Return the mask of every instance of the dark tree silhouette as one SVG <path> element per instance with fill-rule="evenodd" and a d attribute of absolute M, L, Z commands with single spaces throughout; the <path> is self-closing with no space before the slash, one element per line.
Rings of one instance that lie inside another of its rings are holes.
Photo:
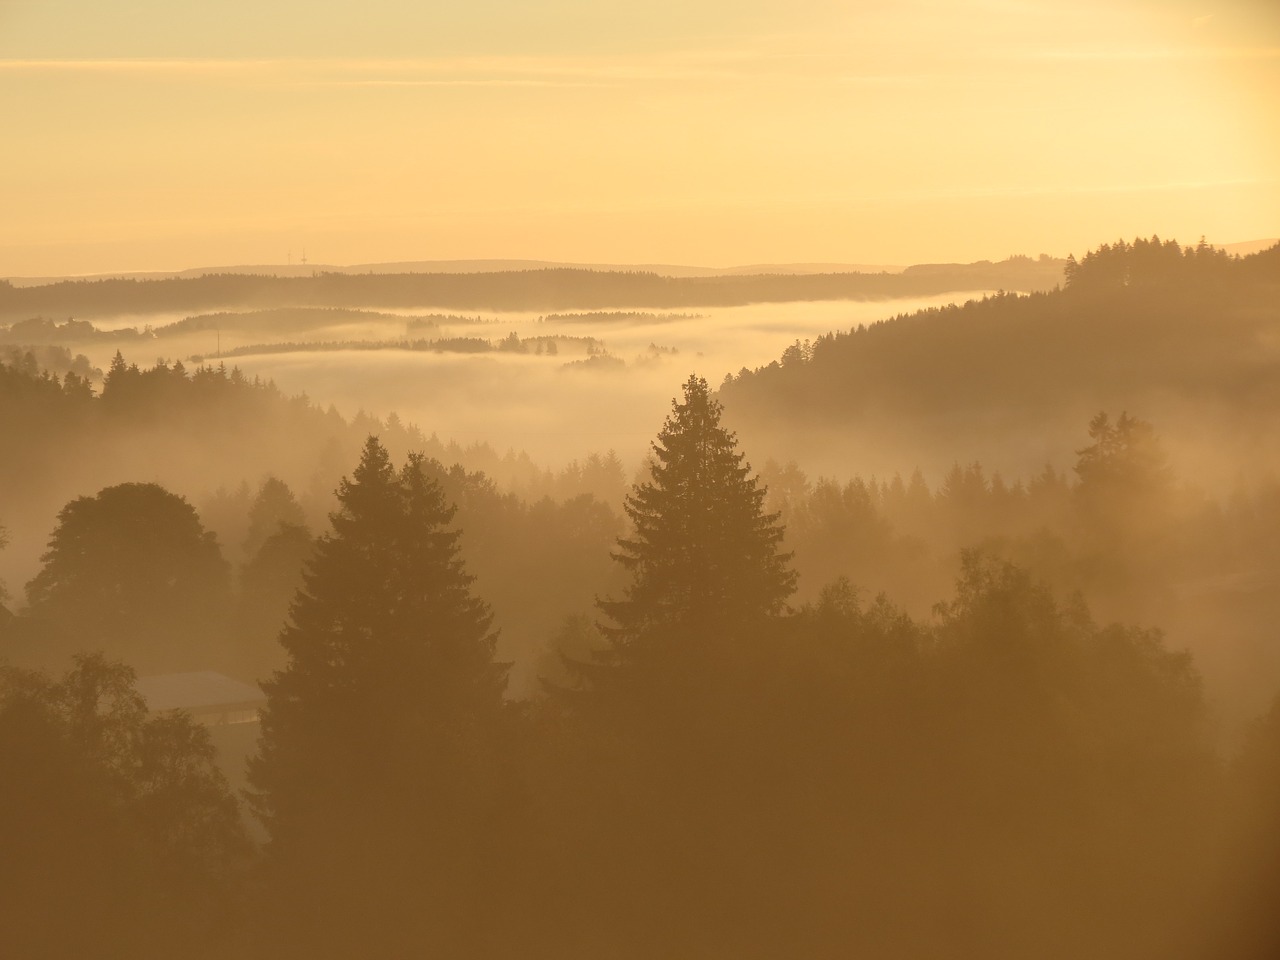
<path fill-rule="evenodd" d="M 197 957 L 225 955 L 235 887 L 249 852 L 235 799 L 214 762 L 215 751 L 208 731 L 181 712 L 151 716 L 133 687 L 134 671 L 97 655 L 86 655 L 60 680 L 10 668 L 0 670 L 0 874 L 0 951 L 10 956 Z"/>
<path fill-rule="evenodd" d="M 31 615 L 57 623 L 81 649 L 104 648 L 142 670 L 191 669 L 207 665 L 203 642 L 216 632 L 226 607 L 229 573 L 213 535 L 205 531 L 190 503 L 156 484 L 128 483 L 102 489 L 96 496 L 73 499 L 61 512 L 40 572 L 26 586 Z"/>
<path fill-rule="evenodd" d="M 649 480 L 634 487 L 624 506 L 635 532 L 620 541 L 615 557 L 634 577 L 623 599 L 601 601 L 600 607 L 614 623 L 603 628 L 623 662 L 635 654 L 639 641 L 674 629 L 723 632 L 779 613 L 794 588 L 796 576 L 788 567 L 789 555 L 778 552 L 783 533 L 776 514 L 764 513 L 765 492 L 736 448 L 736 437 L 720 425 L 721 405 L 711 397 L 706 380 L 692 375 L 684 385 L 684 402 L 673 401 L 673 410 L 654 444 Z"/>
<path fill-rule="evenodd" d="M 620 540 L 614 557 L 633 577 L 622 599 L 599 602 L 612 622 L 601 627 L 606 647 L 598 651 L 580 622 L 562 633 L 561 643 L 592 658 L 569 664 L 583 683 L 556 698 L 570 708 L 570 737 L 563 751 L 570 764 L 556 779 L 574 786 L 569 796 L 557 785 L 548 806 L 571 811 L 558 844 L 582 856 L 587 872 L 563 880 L 583 909 L 578 931 L 588 952 L 618 956 L 735 955 L 758 927 L 736 923 L 742 898 L 767 897 L 771 885 L 741 878 L 762 847 L 738 839 L 765 830 L 771 809 L 761 801 L 756 718 L 770 649 L 795 578 L 778 546 L 784 532 L 763 506 L 765 494 L 736 447 L 735 436 L 719 425 L 720 409 L 702 378 L 690 377 L 654 445 L 649 481 L 636 485 L 625 504 L 634 532 Z"/>
<path fill-rule="evenodd" d="M 274 867 L 282 873 L 283 948 L 344 955 L 381 943 L 388 950 L 454 943 L 460 927 L 474 925 L 479 875 L 489 865 L 487 824 L 496 795 L 490 784 L 494 736 L 500 724 L 506 665 L 494 663 L 488 609 L 470 593 L 470 579 L 458 558 L 458 532 L 447 529 L 454 512 L 415 456 L 397 474 L 380 442 L 370 436 L 353 477 L 341 482 L 332 533 L 320 538 L 281 637 L 289 665 L 267 682 L 260 751 L 249 767 L 256 808 L 269 826 Z"/>

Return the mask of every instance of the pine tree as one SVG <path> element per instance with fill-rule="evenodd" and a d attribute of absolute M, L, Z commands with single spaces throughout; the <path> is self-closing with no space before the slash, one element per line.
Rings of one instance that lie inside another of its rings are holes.
<path fill-rule="evenodd" d="M 723 945 L 728 927 L 718 909 L 735 898 L 744 862 L 755 862 L 760 848 L 749 840 L 770 830 L 754 801 L 760 780 L 758 729 L 761 702 L 774 681 L 784 605 L 796 581 L 779 546 L 784 534 L 777 515 L 764 512 L 765 490 L 752 475 L 703 378 L 691 377 L 654 443 L 648 480 L 635 486 L 624 503 L 633 531 L 619 542 L 615 558 L 633 577 L 623 597 L 598 604 L 611 623 L 600 625 L 607 645 L 587 662 L 566 661 L 586 684 L 561 693 L 572 717 L 563 780 L 577 787 L 562 803 L 572 814 L 561 823 L 563 847 L 579 850 L 594 869 L 589 882 L 574 890 L 594 952 L 624 956 L 704 956 L 744 952 Z"/>
<path fill-rule="evenodd" d="M 309 929 L 330 951 L 346 955 L 373 936 L 383 943 L 418 943 L 424 936 L 447 941 L 446 926 L 468 915 L 467 898 L 476 887 L 475 871 L 484 869 L 484 824 L 494 801 L 492 752 L 501 715 L 506 665 L 495 663 L 489 609 L 469 592 L 471 580 L 458 559 L 458 532 L 448 528 L 454 512 L 415 456 L 397 473 L 377 439 L 370 436 L 352 479 L 341 481 L 332 532 L 319 540 L 281 638 L 290 662 L 267 683 L 260 752 L 249 767 L 255 805 L 272 834 L 272 858 L 288 902 L 276 906 L 294 924 L 286 939 Z"/>
<path fill-rule="evenodd" d="M 691 375 L 654 445 L 649 481 L 636 485 L 624 504 L 635 532 L 620 541 L 615 557 L 634 577 L 623 599 L 602 601 L 600 607 L 614 623 L 603 628 L 621 662 L 640 653 L 647 641 L 666 632 L 726 633 L 780 613 L 795 584 L 795 574 L 788 567 L 790 556 L 777 550 L 784 534 L 777 515 L 764 513 L 765 492 L 737 449 L 736 436 L 720 425 L 722 406 L 711 397 L 706 380 Z"/>

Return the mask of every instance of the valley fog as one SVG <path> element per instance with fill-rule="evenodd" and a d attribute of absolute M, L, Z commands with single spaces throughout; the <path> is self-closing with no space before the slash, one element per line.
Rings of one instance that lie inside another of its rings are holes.
<path fill-rule="evenodd" d="M 150 363 L 159 358 L 235 366 L 248 376 L 271 380 L 287 394 L 305 394 L 322 407 L 332 404 L 347 417 L 361 411 L 381 417 L 392 413 L 447 441 L 523 451 L 543 466 L 557 468 L 590 452 L 613 449 L 634 469 L 645 456 L 655 424 L 662 422 L 677 387 L 692 369 L 716 384 L 728 373 L 773 362 L 794 342 L 922 309 L 984 296 L 984 290 L 923 298 L 860 301 L 775 303 L 726 308 L 680 308 L 662 311 L 608 308 L 615 319 L 602 320 L 585 311 L 530 312 L 462 312 L 428 306 L 379 312 L 377 320 L 279 332 L 247 315 L 226 317 L 219 329 L 177 334 L 142 343 L 71 343 L 104 370 L 118 348 L 130 362 Z M 235 351 L 257 345 L 416 341 L 456 337 L 483 338 L 496 344 L 513 333 L 520 338 L 562 338 L 554 356 L 498 352 L 478 354 L 424 350 L 306 350 L 235 355 Z M 95 319 L 94 326 L 105 331 L 128 327 L 160 330 L 184 317 L 164 314 Z M 431 329 L 407 326 L 415 317 L 440 318 Z"/>

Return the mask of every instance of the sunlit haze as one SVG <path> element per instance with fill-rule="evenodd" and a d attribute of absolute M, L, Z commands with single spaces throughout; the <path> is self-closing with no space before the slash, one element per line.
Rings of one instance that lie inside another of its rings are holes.
<path fill-rule="evenodd" d="M 448 4 L 402 0 L 176 3 L 154 0 L 0 0 L 0 101 L 9 143 L 1 162 L 0 275 L 54 275 L 234 264 L 518 257 L 581 262 L 731 264 L 810 261 L 892 264 L 1080 252 L 1102 239 L 1150 233 L 1225 243 L 1275 236 L 1280 218 L 1280 7 L 1267 0 L 955 0 L 629 3 L 574 0 Z"/>
<path fill-rule="evenodd" d="M 1280 0 L 364 0 L 0 0 L 0 843 L 0 958 L 610 960 L 1274 960 L 1280 946 Z"/>

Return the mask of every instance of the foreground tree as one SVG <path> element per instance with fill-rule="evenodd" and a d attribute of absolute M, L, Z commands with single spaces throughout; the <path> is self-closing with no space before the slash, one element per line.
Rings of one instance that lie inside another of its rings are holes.
<path fill-rule="evenodd" d="M 920 740 L 903 753 L 932 761 L 917 835 L 930 838 L 929 856 L 951 885 L 935 911 L 962 911 L 973 920 L 966 948 L 973 956 L 1128 957 L 1181 957 L 1204 876 L 1215 778 L 1200 680 L 1188 653 L 1168 650 L 1159 631 L 1095 622 L 1079 595 L 1064 604 L 1022 568 L 976 551 L 964 551 L 955 600 L 937 607 L 926 700 L 918 716 Z M 963 902 L 950 892 L 964 889 Z"/>
<path fill-rule="evenodd" d="M 711 397 L 706 380 L 692 375 L 683 387 L 684 402 L 676 402 L 653 446 L 649 480 L 634 487 L 624 506 L 635 532 L 620 541 L 615 557 L 634 577 L 622 600 L 601 601 L 600 607 L 614 623 L 603 628 L 622 663 L 642 654 L 646 641 L 671 632 L 730 632 L 781 612 L 795 585 L 796 575 L 787 567 L 791 555 L 778 552 L 784 534 L 777 515 L 764 513 L 765 492 L 736 448 L 736 437 L 720 425 L 722 406 Z"/>
<path fill-rule="evenodd" d="M 458 532 L 447 529 L 454 512 L 414 456 L 397 475 L 383 447 L 371 436 L 353 476 L 339 487 L 333 531 L 319 540 L 281 638 L 290 662 L 268 682 L 260 754 L 250 764 L 256 807 L 271 832 L 271 857 L 284 901 L 275 905 L 285 920 L 280 949 L 345 956 L 371 949 L 414 950 L 460 943 L 480 929 L 476 913 L 484 872 L 491 862 L 488 827 L 495 803 L 493 750 L 501 720 L 506 665 L 494 663 L 489 610 L 470 593 L 470 580 L 458 558 Z"/>
<path fill-rule="evenodd" d="M 577 859 L 552 880 L 571 892 L 583 954 L 625 957 L 740 955 L 749 925 L 733 922 L 742 895 L 766 899 L 777 887 L 743 876 L 759 870 L 761 845 L 743 840 L 773 831 L 776 809 L 759 792 L 773 778 L 760 765 L 759 706 L 771 679 L 785 602 L 795 586 L 776 516 L 763 510 L 765 492 L 752 475 L 703 378 L 690 377 L 654 445 L 649 480 L 634 487 L 624 504 L 633 529 L 613 556 L 632 576 L 623 598 L 603 601 L 602 650 L 578 624 L 574 646 L 587 651 L 587 662 L 569 662 L 581 683 L 558 698 L 572 717 L 546 786 L 545 808 L 561 811 L 554 848 L 574 851 Z"/>
<path fill-rule="evenodd" d="M 85 655 L 57 682 L 37 672 L 0 668 L 0 890 L 0 955 L 31 957 L 86 956 L 106 957 L 221 956 L 232 941 L 236 884 L 249 852 L 235 799 L 215 763 L 215 749 L 207 731 L 181 712 L 151 716 L 133 686 L 133 670 L 97 655 Z"/>

